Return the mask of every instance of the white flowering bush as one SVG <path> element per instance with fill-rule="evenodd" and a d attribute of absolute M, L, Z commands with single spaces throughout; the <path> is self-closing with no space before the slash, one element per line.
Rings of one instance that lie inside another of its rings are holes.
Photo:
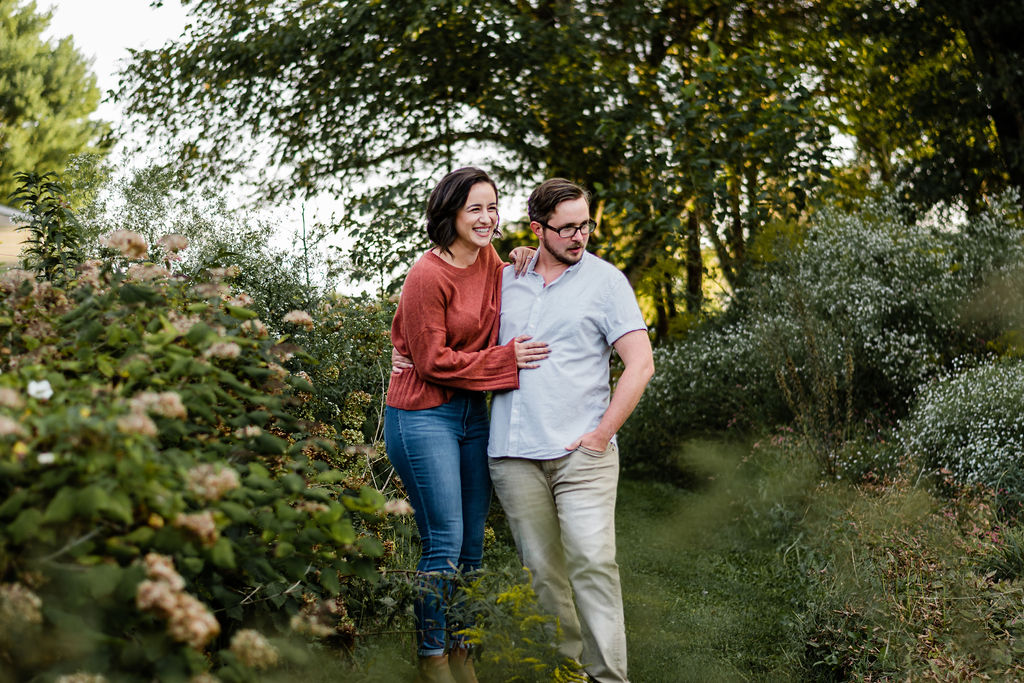
<path fill-rule="evenodd" d="M 910 413 L 899 425 L 898 437 L 902 446 L 928 473 L 951 476 L 956 482 L 963 484 L 981 484 L 1000 489 L 1010 483 L 1017 485 L 1024 470 L 1024 360 L 1006 359 L 992 363 L 979 365 L 938 379 L 923 388 Z"/>
<path fill-rule="evenodd" d="M 180 179 L 165 169 L 149 167 L 107 180 L 87 194 L 93 198 L 80 207 L 86 244 L 122 249 L 130 247 L 128 235 L 142 236 L 155 267 L 138 263 L 128 266 L 130 278 L 142 281 L 161 276 L 158 268 L 173 268 L 178 272 L 211 280 L 203 292 L 226 297 L 228 306 L 245 308 L 258 315 L 242 323 L 243 336 L 256 339 L 285 337 L 280 365 L 295 375 L 306 377 L 312 387 L 299 411 L 303 417 L 329 427 L 329 436 L 354 446 L 378 441 L 384 394 L 390 370 L 390 324 L 395 304 L 366 297 L 338 297 L 337 268 L 323 256 L 324 227 L 316 226 L 295 236 L 291 246 L 281 248 L 273 238 L 280 229 L 263 216 L 227 206 L 226 198 L 197 191 L 182 191 Z M 226 342 L 205 350 L 213 357 L 233 354 L 236 349 Z M 87 168 L 86 180 L 97 171 Z"/>
<path fill-rule="evenodd" d="M 144 680 L 182 680 L 210 672 L 234 681 L 254 677 L 249 663 L 268 668 L 278 661 L 262 646 L 253 660 L 239 656 L 231 638 L 244 626 L 287 621 L 309 605 L 341 596 L 347 576 L 375 577 L 383 547 L 373 530 L 385 522 L 384 496 L 372 488 L 349 490 L 330 462 L 339 455 L 333 431 L 304 414 L 312 388 L 308 380 L 287 370 L 287 358 L 302 352 L 292 341 L 252 326 L 258 314 L 240 303 L 220 272 L 186 277 L 171 262 L 156 277 L 132 278 L 132 266 L 152 267 L 153 246 L 123 234 L 109 243 L 112 257 L 82 262 L 52 281 L 41 271 L 13 270 L 0 274 L 0 588 L 0 660 L 14 681 L 82 672 L 130 673 Z"/>
<path fill-rule="evenodd" d="M 917 387 L 948 367 L 955 357 L 988 354 L 1004 331 L 996 324 L 1001 310 L 1013 305 L 1010 293 L 993 296 L 986 284 L 1017 269 L 1024 261 L 1024 227 L 1012 195 L 994 200 L 987 212 L 958 221 L 941 213 L 911 221 L 894 200 L 871 200 L 854 213 L 827 209 L 787 242 L 770 250 L 771 258 L 753 270 L 728 312 L 683 340 L 656 352 L 657 372 L 636 412 L 621 433 L 641 467 L 648 459 L 663 470 L 674 443 L 696 432 L 778 423 L 794 418 L 802 433 L 815 444 L 826 470 L 833 470 L 840 445 L 850 436 L 850 423 L 872 415 L 890 422 L 905 413 Z M 989 291 L 985 314 L 971 309 L 981 291 Z"/>

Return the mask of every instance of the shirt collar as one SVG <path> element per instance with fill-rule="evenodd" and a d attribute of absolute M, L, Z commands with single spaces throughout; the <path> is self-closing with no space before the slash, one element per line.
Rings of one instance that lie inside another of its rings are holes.
<path fill-rule="evenodd" d="M 592 256 L 588 251 L 584 250 L 583 256 L 574 264 L 566 269 L 555 281 L 559 280 L 568 273 L 574 272 L 580 269 L 584 261 Z M 529 263 L 525 272 L 540 275 L 534 271 L 539 259 L 539 249 L 535 249 L 533 257 Z"/>

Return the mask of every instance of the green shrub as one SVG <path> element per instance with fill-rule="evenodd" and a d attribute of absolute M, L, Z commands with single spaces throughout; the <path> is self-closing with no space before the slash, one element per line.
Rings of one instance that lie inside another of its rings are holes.
<path fill-rule="evenodd" d="M 83 262 L 74 279 L 60 287 L 25 270 L 10 270 L 0 276 L 0 592 L 0 657 L 16 679 L 81 671 L 131 673 L 143 679 L 180 680 L 211 669 L 227 681 L 249 679 L 288 652 L 284 644 L 247 629 L 288 634 L 291 622 L 303 633 L 344 633 L 344 610 L 320 610 L 342 596 L 347 576 L 374 580 L 384 548 L 384 497 L 374 489 L 347 490 L 342 483 L 348 475 L 331 467 L 338 447 L 323 425 L 302 415 L 314 387 L 282 366 L 293 350 L 287 337 L 271 337 L 253 310 L 233 296 L 220 271 L 198 279 L 171 272 L 158 262 L 148 261 L 145 241 L 135 233 L 115 232 L 105 239 L 113 257 Z"/>
<path fill-rule="evenodd" d="M 288 241 L 280 239 L 283 229 L 266 213 L 231 207 L 225 196 L 179 189 L 183 184 L 173 171 L 149 166 L 116 176 L 95 166 L 95 160 L 80 158 L 69 181 L 83 187 L 81 212 L 88 248 L 98 254 L 103 236 L 122 229 L 140 233 L 151 245 L 167 234 L 181 234 L 189 244 L 188 249 L 175 253 L 163 252 L 158 256 L 179 271 L 199 278 L 212 271 L 229 283 L 236 298 L 257 314 L 272 336 L 287 335 L 304 353 L 293 353 L 284 365 L 295 374 L 304 373 L 314 387 L 302 413 L 329 426 L 334 434 L 350 445 L 379 442 L 383 398 L 390 370 L 390 324 L 395 304 L 365 297 L 341 297 L 335 292 L 340 283 L 333 264 L 324 255 L 327 234 L 322 226 L 294 230 Z M 294 311 L 309 312 L 309 322 L 296 326 L 285 322 L 285 316 Z M 357 418 L 350 413 L 358 403 L 364 415 Z"/>
<path fill-rule="evenodd" d="M 987 557 L 994 552 L 997 524 L 986 492 L 975 492 L 940 501 L 903 480 L 860 490 L 832 483 L 822 489 L 812 509 L 805 511 L 805 531 L 796 542 L 797 551 L 815 559 L 806 569 L 812 584 L 802 616 L 806 635 L 802 679 L 813 681 L 867 680 L 1020 680 L 1024 671 L 1019 620 L 1020 582 L 1004 581 L 989 573 Z"/>
<path fill-rule="evenodd" d="M 959 484 L 982 484 L 996 489 L 1017 481 L 1024 465 L 1024 362 L 1018 359 L 1006 359 L 971 368 L 940 378 L 923 388 L 911 412 L 901 424 L 898 436 L 902 445 L 926 473 L 942 475 L 948 474 Z"/>
<path fill-rule="evenodd" d="M 990 341 L 1001 334 L 994 314 L 982 320 L 964 311 L 993 278 L 1018 268 L 1024 257 L 1024 227 L 1012 196 L 995 199 L 986 213 L 967 217 L 961 224 L 940 213 L 912 223 L 894 200 L 867 201 L 856 214 L 830 209 L 818 213 L 799 240 L 787 234 L 768 261 L 752 273 L 727 312 L 687 338 L 658 352 L 655 378 L 621 435 L 632 457 L 655 462 L 654 470 L 672 443 L 694 433 L 794 420 L 797 428 L 817 452 L 823 470 L 834 473 L 838 449 L 856 430 L 855 425 L 868 418 L 892 423 L 906 411 L 917 387 L 963 355 L 990 353 Z M 992 303 L 992 310 L 1007 306 L 1008 295 Z"/>

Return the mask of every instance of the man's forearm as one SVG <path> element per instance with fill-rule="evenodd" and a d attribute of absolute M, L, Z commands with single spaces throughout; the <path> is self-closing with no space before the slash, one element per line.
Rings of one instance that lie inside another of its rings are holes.
<path fill-rule="evenodd" d="M 653 362 L 631 366 L 627 366 L 620 377 L 608 406 L 594 433 L 607 441 L 609 441 L 629 417 L 637 405 L 654 371 Z"/>

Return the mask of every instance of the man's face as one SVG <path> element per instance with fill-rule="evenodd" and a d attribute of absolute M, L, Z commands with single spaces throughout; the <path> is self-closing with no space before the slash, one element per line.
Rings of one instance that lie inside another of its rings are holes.
<path fill-rule="evenodd" d="M 561 202 L 545 223 L 552 229 L 547 229 L 538 223 L 534 223 L 534 230 L 538 237 L 542 248 L 552 255 L 557 261 L 570 266 L 580 261 L 584 253 L 590 235 L 577 231 L 570 237 L 564 238 L 559 236 L 557 229 L 565 227 L 572 227 L 584 225 L 590 219 L 588 203 L 584 197 Z"/>

